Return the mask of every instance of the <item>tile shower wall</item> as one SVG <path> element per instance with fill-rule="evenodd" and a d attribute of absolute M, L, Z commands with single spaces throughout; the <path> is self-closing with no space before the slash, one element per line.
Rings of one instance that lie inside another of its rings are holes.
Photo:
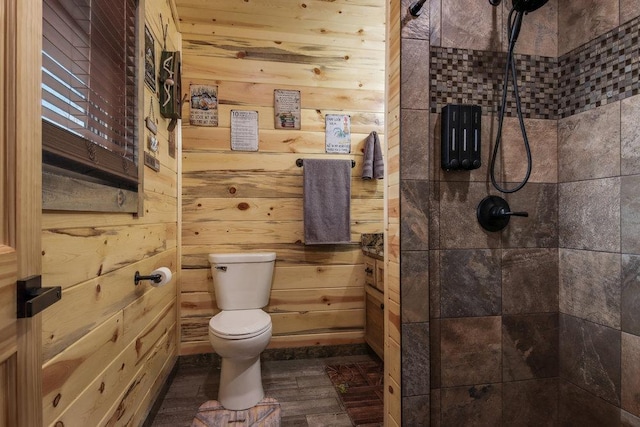
<path fill-rule="evenodd" d="M 640 204 L 640 131 L 637 125 L 640 114 L 640 42 L 640 1 L 590 0 L 586 6 L 581 2 L 562 2 L 559 12 L 559 45 L 564 46 L 558 61 L 558 110 L 559 284 L 559 366 L 560 382 L 559 421 L 563 423 L 586 421 L 592 425 L 640 425 L 640 331 L 637 327 L 640 310 Z"/>
<path fill-rule="evenodd" d="M 428 16 L 402 19 L 401 240 L 402 327 L 403 331 L 403 420 L 415 425 L 578 425 L 640 425 L 640 218 L 640 132 L 637 127 L 640 105 L 638 91 L 640 2 L 636 0 L 572 2 L 549 1 L 544 7 L 526 17 L 516 50 L 525 118 L 534 160 L 531 182 L 521 191 L 506 197 L 513 209 L 530 211 L 528 220 L 514 219 L 503 233 L 486 233 L 475 224 L 476 204 L 488 194 L 496 194 L 488 182 L 488 152 L 495 137 L 497 109 L 506 45 L 503 37 L 510 1 L 495 9 L 483 1 L 435 0 L 428 3 Z M 476 103 L 483 106 L 483 167 L 470 172 L 443 172 L 439 166 L 439 110 L 448 103 Z M 507 106 L 498 179 L 516 183 L 524 173 L 521 140 L 513 103 Z M 415 399 L 430 404 L 430 418 L 413 412 Z M 414 301 L 429 290 L 429 309 Z M 426 70 L 430 75 L 428 94 L 422 78 Z M 424 336 L 430 339 L 429 349 L 424 348 Z"/>
<path fill-rule="evenodd" d="M 531 14 L 525 19 L 516 58 L 519 75 L 523 111 L 532 149 L 534 164 L 530 182 L 522 191 L 505 197 L 513 209 L 529 211 L 529 219 L 514 218 L 502 233 L 487 233 L 477 223 L 475 214 L 478 203 L 489 194 L 500 194 L 491 187 L 488 170 L 490 149 L 495 139 L 506 55 L 505 29 L 508 12 L 506 6 L 494 8 L 487 2 L 448 1 L 432 2 L 430 19 L 439 22 L 441 30 L 433 29 L 430 45 L 430 130 L 427 136 L 431 152 L 429 249 L 430 257 L 431 414 L 430 423 L 435 426 L 444 425 L 552 425 L 558 421 L 558 333 L 557 134 L 557 46 L 555 41 L 557 14 L 557 1 L 551 1 L 542 15 Z M 481 105 L 483 110 L 483 159 L 481 169 L 466 172 L 445 172 L 439 167 L 440 111 L 446 103 L 472 103 Z M 512 187 L 524 176 L 526 164 L 514 101 L 507 104 L 502 147 L 496 169 L 498 180 Z"/>

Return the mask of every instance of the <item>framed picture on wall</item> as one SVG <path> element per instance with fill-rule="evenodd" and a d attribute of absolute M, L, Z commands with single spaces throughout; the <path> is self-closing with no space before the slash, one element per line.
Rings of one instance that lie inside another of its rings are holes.
<path fill-rule="evenodd" d="M 231 130 L 231 149 L 241 151 L 258 151 L 259 137 L 259 118 L 258 111 L 240 110 L 231 110 L 231 118 L 230 122 Z"/>
<path fill-rule="evenodd" d="M 218 127 L 218 85 L 208 85 L 192 84 L 190 87 L 190 115 L 189 120 L 191 125 L 198 126 L 209 126 Z"/>
<path fill-rule="evenodd" d="M 149 28 L 145 24 L 145 82 L 148 87 L 155 93 L 157 88 L 156 83 L 155 53 L 155 40 Z"/>
<path fill-rule="evenodd" d="M 326 153 L 351 153 L 351 140 L 350 117 L 349 115 L 337 114 L 327 114 L 325 117 L 325 149 Z"/>
<path fill-rule="evenodd" d="M 301 98 L 299 90 L 288 90 L 274 89 L 274 96 L 275 122 L 275 129 L 288 129 L 299 130 L 301 125 Z"/>

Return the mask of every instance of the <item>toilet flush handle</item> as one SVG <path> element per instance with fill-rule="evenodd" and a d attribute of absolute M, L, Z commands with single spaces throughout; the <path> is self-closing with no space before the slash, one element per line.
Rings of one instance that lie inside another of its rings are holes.
<path fill-rule="evenodd" d="M 223 271 L 226 271 L 227 270 L 227 266 L 215 266 L 215 269 Z"/>

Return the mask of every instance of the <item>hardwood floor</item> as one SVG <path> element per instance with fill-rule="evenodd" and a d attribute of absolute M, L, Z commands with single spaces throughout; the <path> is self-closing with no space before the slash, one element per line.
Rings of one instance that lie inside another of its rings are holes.
<path fill-rule="evenodd" d="M 262 377 L 266 396 L 277 399 L 281 406 L 281 427 L 351 427 L 352 423 L 331 381 L 325 371 L 325 367 L 332 364 L 370 361 L 375 359 L 375 355 L 358 355 L 323 358 L 262 361 Z M 147 427 L 171 427 L 190 426 L 199 406 L 206 401 L 216 399 L 219 381 L 219 363 L 178 363 L 174 375 L 165 394 L 161 396 L 144 424 Z"/>

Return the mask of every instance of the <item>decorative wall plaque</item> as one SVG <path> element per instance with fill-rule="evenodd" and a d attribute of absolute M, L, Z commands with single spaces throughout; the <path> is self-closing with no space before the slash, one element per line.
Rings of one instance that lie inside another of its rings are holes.
<path fill-rule="evenodd" d="M 145 82 L 150 89 L 155 93 L 156 91 L 156 80 L 155 57 L 155 40 L 149 28 L 145 24 Z"/>
<path fill-rule="evenodd" d="M 328 153 L 350 153 L 351 145 L 350 122 L 350 115 L 332 114 L 327 114 L 325 117 L 325 151 Z"/>
<path fill-rule="evenodd" d="M 290 129 L 299 130 L 301 126 L 301 102 L 300 91 L 296 90 L 284 90 L 276 89 L 274 92 L 275 127 L 275 129 Z"/>
<path fill-rule="evenodd" d="M 190 85 L 190 124 L 197 126 L 218 126 L 218 86 L 212 85 Z"/>
<path fill-rule="evenodd" d="M 258 111 L 236 110 L 231 110 L 231 149 L 241 151 L 258 151 L 259 134 L 258 133 Z"/>

